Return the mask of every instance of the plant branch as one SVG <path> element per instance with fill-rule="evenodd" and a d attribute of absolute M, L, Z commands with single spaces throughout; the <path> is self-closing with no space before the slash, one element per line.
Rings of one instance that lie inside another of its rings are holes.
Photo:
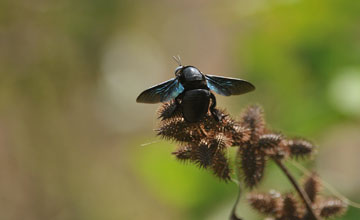
<path fill-rule="evenodd" d="M 238 191 L 239 189 L 238 193 L 237 198 L 233 207 L 232 212 L 231 210 L 230 220 L 243 220 L 237 216 L 236 213 L 236 209 L 238 204 L 240 200 L 241 194 L 242 191 L 240 186 L 239 183 L 237 183 L 238 187 Z"/>
<path fill-rule="evenodd" d="M 307 194 L 299 185 L 295 179 L 289 171 L 285 166 L 280 159 L 274 158 L 272 158 L 281 169 L 290 181 L 302 199 L 305 205 L 307 210 L 314 220 L 319 220 L 319 218 L 315 213 L 312 207 L 311 202 Z"/>

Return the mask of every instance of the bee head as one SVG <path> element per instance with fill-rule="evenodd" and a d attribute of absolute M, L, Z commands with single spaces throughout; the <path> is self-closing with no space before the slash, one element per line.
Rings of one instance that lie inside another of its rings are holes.
<path fill-rule="evenodd" d="M 181 72 L 181 71 L 184 67 L 180 65 L 181 66 L 178 66 L 175 70 L 175 75 L 176 77 L 180 76 Z"/>
<path fill-rule="evenodd" d="M 194 81 L 200 81 L 204 80 L 203 74 L 197 68 L 193 66 L 184 66 L 186 67 L 181 67 L 181 69 L 179 69 L 179 74 L 181 81 L 185 82 L 186 80 L 187 82 Z"/>
<path fill-rule="evenodd" d="M 180 76 L 181 72 L 181 70 L 183 67 L 181 63 L 181 59 L 179 55 L 175 56 L 173 56 L 173 58 L 178 65 L 179 65 L 175 70 L 175 76 L 178 77 Z"/>

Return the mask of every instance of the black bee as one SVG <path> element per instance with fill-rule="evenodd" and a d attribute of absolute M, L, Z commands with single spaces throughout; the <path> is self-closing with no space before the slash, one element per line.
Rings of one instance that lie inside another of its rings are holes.
<path fill-rule="evenodd" d="M 254 90 L 256 88 L 251 83 L 240 79 L 203 74 L 200 70 L 193 66 L 182 66 L 179 59 L 173 58 L 178 62 L 179 66 L 175 70 L 175 77 L 169 80 L 154 86 L 144 91 L 138 96 L 136 101 L 142 103 L 150 103 L 167 102 L 171 100 L 175 100 L 176 106 L 174 110 L 180 110 L 182 113 L 185 120 L 189 122 L 196 122 L 200 120 L 205 116 L 209 109 L 210 104 L 210 111 L 216 120 L 221 120 L 221 115 L 214 109 L 216 105 L 216 99 L 214 95 L 210 90 L 214 91 L 219 94 L 226 96 L 243 94 Z"/>

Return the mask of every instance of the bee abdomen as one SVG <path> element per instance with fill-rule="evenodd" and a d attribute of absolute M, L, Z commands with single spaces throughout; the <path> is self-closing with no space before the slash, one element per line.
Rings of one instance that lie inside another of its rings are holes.
<path fill-rule="evenodd" d="M 208 111 L 209 106 L 210 102 L 210 91 L 203 89 L 193 89 L 195 90 L 191 90 L 184 92 L 184 93 L 181 104 L 184 119 L 187 121 L 192 122 L 196 122 L 203 118 L 204 117 Z"/>

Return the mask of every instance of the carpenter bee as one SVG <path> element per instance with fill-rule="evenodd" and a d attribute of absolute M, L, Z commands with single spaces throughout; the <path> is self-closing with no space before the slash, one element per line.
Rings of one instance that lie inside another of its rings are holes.
<path fill-rule="evenodd" d="M 179 66 L 175 70 L 175 77 L 169 80 L 154 86 L 144 91 L 137 97 L 136 101 L 140 103 L 150 103 L 167 102 L 175 99 L 175 106 L 174 110 L 180 110 L 185 120 L 189 122 L 197 122 L 203 118 L 207 113 L 209 109 L 214 118 L 218 121 L 221 119 L 221 115 L 215 110 L 216 103 L 216 99 L 212 91 L 224 96 L 237 95 L 243 94 L 254 90 L 255 86 L 244 80 L 219 76 L 203 74 L 200 70 L 193 66 L 182 66 L 181 63 L 180 58 L 173 57 Z"/>

